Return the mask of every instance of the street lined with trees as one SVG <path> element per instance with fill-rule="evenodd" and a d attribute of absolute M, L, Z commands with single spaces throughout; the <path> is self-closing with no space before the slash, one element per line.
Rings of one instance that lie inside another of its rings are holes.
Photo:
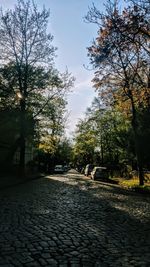
<path fill-rule="evenodd" d="M 118 0 L 106 0 L 105 10 L 102 14 L 93 4 L 85 18 L 86 22 L 95 24 L 98 28 L 97 36 L 88 50 L 88 56 L 92 67 L 95 71 L 92 82 L 97 94 L 87 109 L 83 118 L 78 121 L 75 132 L 71 138 L 66 137 L 65 130 L 68 116 L 67 105 L 67 96 L 74 84 L 75 79 L 67 69 L 61 73 L 55 66 L 55 58 L 57 49 L 53 46 L 53 36 L 48 31 L 49 16 L 50 12 L 44 6 L 40 11 L 33 0 L 17 0 L 16 4 L 12 10 L 0 10 L 0 179 L 0 219 L 0 266 L 5 267 L 63 267 L 122 267 L 148 267 L 150 263 L 150 255 L 149 251 L 150 243 L 150 203 L 149 199 L 150 181 L 150 56 L 150 0 L 125 0 L 125 6 L 120 10 Z M 137 178 L 139 185 L 125 188 L 123 181 L 129 182 Z"/>
<path fill-rule="evenodd" d="M 101 13 L 94 5 L 89 11 L 86 17 L 86 21 L 98 25 L 98 35 L 93 42 L 92 46 L 88 48 L 88 56 L 95 72 L 93 83 L 99 95 L 99 101 L 102 101 L 105 111 L 101 110 L 97 107 L 97 114 L 94 120 L 98 134 L 93 134 L 102 141 L 97 141 L 101 151 L 101 163 L 104 162 L 104 152 L 106 160 L 105 164 L 114 163 L 116 158 L 118 164 L 124 160 L 125 164 L 137 169 L 139 176 L 139 184 L 144 185 L 144 168 L 148 169 L 150 160 L 149 156 L 150 118 L 150 77 L 149 52 L 150 12 L 150 5 L 149 1 L 127 1 L 127 6 L 120 11 L 118 1 L 107 1 L 105 13 Z M 92 119 L 88 116 L 88 121 Z M 107 152 L 109 153 L 109 157 L 107 158 Z M 98 118 L 99 125 L 96 123 Z M 86 118 L 83 124 L 86 124 Z"/>
<path fill-rule="evenodd" d="M 67 94 L 73 86 L 74 78 L 67 69 L 62 74 L 55 66 L 55 58 L 57 49 L 53 45 L 53 36 L 47 30 L 50 12 L 45 7 L 39 11 L 37 5 L 32 1 L 19 0 L 12 10 L 1 10 L 0 24 L 0 115 L 1 128 L 0 133 L 0 146 L 3 155 L 0 160 L 1 168 L 10 167 L 17 163 L 19 168 L 19 175 L 24 176 L 27 162 L 31 165 L 42 163 L 42 170 L 49 171 L 53 169 L 55 164 L 69 164 L 69 161 L 74 166 L 80 166 L 81 170 L 86 164 L 103 165 L 108 167 L 112 176 L 117 170 L 120 176 L 130 176 L 131 171 L 136 170 L 138 173 L 140 186 L 144 184 L 144 176 L 145 170 L 149 170 L 150 154 L 149 155 L 150 145 L 149 141 L 150 133 L 150 90 L 149 43 L 149 16 L 150 10 L 149 1 L 125 1 L 125 6 L 120 9 L 118 1 L 106 1 L 105 12 L 98 10 L 93 4 L 85 18 L 86 22 L 95 24 L 98 28 L 97 36 L 88 50 L 88 56 L 92 67 L 95 71 L 93 79 L 93 85 L 98 95 L 87 109 L 84 119 L 79 119 L 73 141 L 66 138 L 65 129 L 67 118 Z M 27 154 L 32 156 L 27 160 Z"/>

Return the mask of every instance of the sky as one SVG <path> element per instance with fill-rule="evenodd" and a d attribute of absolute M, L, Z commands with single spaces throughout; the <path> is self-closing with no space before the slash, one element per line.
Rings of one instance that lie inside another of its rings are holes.
<path fill-rule="evenodd" d="M 68 96 L 68 103 L 67 107 L 69 114 L 67 125 L 67 135 L 71 137 L 79 118 L 83 118 L 86 108 L 90 106 L 93 99 L 97 94 L 92 86 L 91 80 L 93 77 L 94 70 L 87 70 L 88 67 L 93 67 L 89 65 L 89 59 L 87 56 L 87 48 L 91 45 L 93 40 L 97 35 L 98 28 L 93 24 L 87 23 L 83 20 L 88 11 L 88 7 L 92 7 L 92 2 L 100 10 L 104 10 L 104 4 L 107 0 L 39 0 L 35 0 L 39 9 L 45 4 L 46 9 L 50 9 L 50 16 L 48 30 L 54 37 L 53 44 L 55 46 L 58 48 L 57 53 L 57 58 L 55 59 L 56 67 L 61 72 L 65 71 L 67 66 L 68 70 L 76 79 L 72 91 Z M 3 9 L 12 8 L 17 1 L 15 0 L 0 0 L 0 5 Z"/>

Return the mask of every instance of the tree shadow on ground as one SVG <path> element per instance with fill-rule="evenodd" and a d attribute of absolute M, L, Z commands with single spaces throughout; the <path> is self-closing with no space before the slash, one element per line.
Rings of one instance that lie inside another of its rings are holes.
<path fill-rule="evenodd" d="M 1 194 L 1 208 L 0 212 L 1 220 L 0 230 L 1 238 L 0 247 L 2 257 L 10 263 L 14 260 L 23 261 L 24 257 L 33 259 L 34 263 L 38 267 L 41 259 L 45 259 L 47 266 L 58 266 L 66 263 L 68 267 L 75 263 L 79 266 L 124 266 L 125 261 L 127 266 L 142 266 L 143 262 L 146 265 L 149 259 L 149 251 L 150 239 L 148 238 L 149 232 L 149 222 L 148 217 L 141 217 L 138 212 L 140 209 L 140 204 L 144 206 L 144 199 L 128 192 L 123 191 L 119 188 L 113 185 L 107 185 L 84 179 L 79 174 L 71 174 L 60 176 L 56 175 L 34 181 L 5 190 Z M 137 212 L 134 213 L 132 203 L 137 200 Z M 58 265 L 48 265 L 48 259 L 52 261 Z M 23 266 L 30 266 L 30 264 L 25 262 Z M 7 254 L 8 242 L 10 249 Z M 149 208 L 147 205 L 147 212 Z"/>

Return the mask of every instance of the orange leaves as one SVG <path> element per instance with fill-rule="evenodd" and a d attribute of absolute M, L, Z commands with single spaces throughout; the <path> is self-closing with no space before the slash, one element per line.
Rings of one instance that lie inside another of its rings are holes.
<path fill-rule="evenodd" d="M 104 38 L 108 35 L 109 32 L 108 29 L 104 28 L 106 29 L 101 29 L 101 37 Z"/>
<path fill-rule="evenodd" d="M 128 115 L 131 114 L 131 106 L 134 102 L 135 107 L 138 108 L 149 103 L 150 94 L 146 87 L 149 62 L 148 58 L 149 54 L 150 28 L 149 23 L 149 14 L 140 8 L 136 4 L 125 8 L 121 13 L 117 7 L 111 6 L 101 18 L 100 26 L 96 40 L 93 46 L 89 48 L 89 55 L 94 68 L 98 70 L 93 79 L 94 86 L 103 100 L 112 103 L 112 98 L 116 104 L 117 103 L 119 109 Z"/>
<path fill-rule="evenodd" d="M 108 18 L 107 21 L 106 25 L 110 28 L 111 28 L 113 24 L 111 19 Z"/>
<path fill-rule="evenodd" d="M 88 48 L 89 53 L 91 54 L 95 54 L 99 52 L 98 48 L 96 46 L 92 45 L 92 46 Z"/>

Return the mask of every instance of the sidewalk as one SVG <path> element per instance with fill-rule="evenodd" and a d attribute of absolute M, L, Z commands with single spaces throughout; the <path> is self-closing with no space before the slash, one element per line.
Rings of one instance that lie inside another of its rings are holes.
<path fill-rule="evenodd" d="M 20 184 L 27 182 L 31 180 L 32 180 L 40 178 L 44 176 L 44 174 L 40 173 L 35 173 L 33 174 L 28 175 L 25 177 L 18 177 L 13 174 L 14 175 L 7 175 L 3 174 L 5 175 L 0 175 L 0 190 Z"/>

